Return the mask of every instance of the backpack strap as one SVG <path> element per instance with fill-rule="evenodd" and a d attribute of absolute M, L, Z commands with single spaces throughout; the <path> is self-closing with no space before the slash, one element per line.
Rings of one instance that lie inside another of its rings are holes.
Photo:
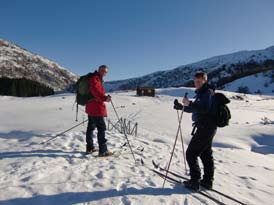
<path fill-rule="evenodd" d="M 213 101 L 212 99 L 215 95 L 215 93 L 213 89 L 209 89 L 210 94 L 209 99 L 209 110 L 211 110 L 214 102 Z"/>
<path fill-rule="evenodd" d="M 194 122 L 193 124 L 193 128 L 191 134 L 193 137 L 197 129 L 197 126 Z"/>
<path fill-rule="evenodd" d="M 76 120 L 74 121 L 78 121 L 78 103 L 76 103 Z"/>

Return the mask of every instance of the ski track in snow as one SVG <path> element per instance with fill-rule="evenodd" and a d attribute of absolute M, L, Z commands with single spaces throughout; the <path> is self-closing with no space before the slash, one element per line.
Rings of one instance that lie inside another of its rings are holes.
<path fill-rule="evenodd" d="M 186 205 L 211 204 L 215 203 L 197 194 L 192 194 L 181 186 L 168 183 L 162 188 L 163 180 L 151 172 L 148 168 L 152 168 L 151 159 L 160 162 L 162 166 L 167 166 L 174 140 L 178 124 L 176 111 L 172 110 L 174 97 L 179 93 L 177 89 L 165 89 L 165 94 L 152 98 L 147 97 L 141 98 L 135 97 L 133 93 L 125 93 L 113 94 L 113 100 L 120 117 L 126 117 L 134 122 L 138 122 L 138 137 L 128 136 L 138 164 L 135 164 L 128 145 L 124 146 L 127 138 L 115 130 L 107 131 L 108 146 L 110 150 L 116 152 L 117 156 L 106 158 L 99 158 L 94 154 L 85 156 L 85 134 L 86 124 L 82 125 L 77 128 L 62 135 L 44 145 L 38 144 L 54 136 L 59 132 L 73 126 L 75 113 L 70 110 L 75 96 L 70 95 L 41 98 L 23 98 L 1 97 L 0 116 L 7 116 L 1 119 L 0 134 L 0 205 L 63 204 L 122 204 L 126 205 L 145 204 L 182 204 Z M 234 197 L 248 204 L 269 204 L 273 202 L 274 174 L 273 124 L 262 125 L 260 121 L 261 117 L 265 116 L 273 120 L 274 116 L 270 110 L 274 100 L 258 100 L 264 98 L 257 96 L 246 96 L 249 102 L 233 100 L 230 106 L 232 113 L 231 125 L 227 128 L 219 129 L 214 141 L 215 173 L 215 188 Z M 185 171 L 181 142 L 179 137 L 170 169 L 182 175 Z M 190 114 L 184 114 L 182 126 L 185 150 L 190 139 L 191 125 Z M 115 122 L 116 116 L 108 103 L 109 119 Z M 228 204 L 236 204 L 215 194 L 209 194 Z M 79 119 L 85 116 L 83 112 L 79 114 Z M 225 92 L 230 97 L 236 94 Z M 141 165 L 141 158 L 145 164 Z M 35 105 L 30 102 L 37 101 Z M 189 90 L 190 95 L 194 93 Z M 251 103 L 255 108 L 250 107 Z"/>

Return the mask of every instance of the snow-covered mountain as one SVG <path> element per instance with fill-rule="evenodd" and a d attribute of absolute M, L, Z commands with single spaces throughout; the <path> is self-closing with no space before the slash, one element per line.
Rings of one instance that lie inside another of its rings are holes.
<path fill-rule="evenodd" d="M 171 70 L 157 72 L 137 78 L 128 79 L 126 80 L 114 81 L 105 83 L 107 90 L 121 90 L 134 89 L 139 86 L 149 85 L 158 88 L 189 86 L 193 86 L 192 80 L 194 73 L 198 70 L 203 70 L 207 72 L 210 80 L 213 83 L 219 88 L 227 89 L 233 91 L 237 91 L 238 87 L 233 86 L 234 81 L 240 87 L 242 86 L 253 87 L 249 89 L 251 93 L 258 92 L 270 94 L 274 92 L 274 45 L 263 50 L 247 51 L 242 51 L 230 54 L 218 56 L 187 65 L 181 66 Z M 248 78 L 243 82 L 248 83 L 243 85 L 238 80 L 243 78 Z M 254 78 L 257 78 L 256 82 L 257 86 L 254 87 Z"/>
<path fill-rule="evenodd" d="M 25 78 L 39 82 L 52 88 L 56 91 L 61 91 L 69 89 L 77 80 L 78 76 L 74 74 L 68 70 L 53 62 L 45 58 L 30 52 L 10 42 L 0 39 L 0 77 L 19 78 Z"/>

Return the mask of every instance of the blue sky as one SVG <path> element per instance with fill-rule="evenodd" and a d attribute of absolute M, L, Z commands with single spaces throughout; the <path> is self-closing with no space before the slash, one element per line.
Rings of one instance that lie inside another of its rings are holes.
<path fill-rule="evenodd" d="M 50 59 L 67 68 L 78 75 L 82 75 L 97 68 L 100 64 L 108 64 L 110 72 L 106 80 L 115 80 L 141 76 L 155 71 L 171 69 L 184 64 L 190 63 L 210 57 L 242 50 L 262 49 L 274 45 L 274 0 L 269 0 L 0 0 L 0 38 L 11 41 L 33 52 Z"/>

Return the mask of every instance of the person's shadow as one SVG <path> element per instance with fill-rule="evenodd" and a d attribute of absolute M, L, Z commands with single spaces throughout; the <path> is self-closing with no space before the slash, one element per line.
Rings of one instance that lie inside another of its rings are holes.
<path fill-rule="evenodd" d="M 41 157 L 39 158 L 47 157 L 54 158 L 58 157 L 71 158 L 80 158 L 85 156 L 84 153 L 86 152 L 74 151 L 70 151 L 72 152 L 60 150 L 43 149 L 40 150 L 21 151 L 15 152 L 1 152 L 0 155 L 0 161 L 1 159 L 10 158 L 17 158 L 36 157 Z"/>
<path fill-rule="evenodd" d="M 38 194 L 31 197 L 14 198 L 5 200 L 1 200 L 3 197 L 1 194 L 1 189 L 5 189 L 18 188 L 15 186 L 8 186 L 0 187 L 0 200 L 0 205 L 61 205 L 67 205 L 83 203 L 95 202 L 107 198 L 129 196 L 133 195 L 168 196 L 174 194 L 189 194 L 190 192 L 182 187 L 181 185 L 177 185 L 172 188 L 164 188 L 148 187 L 139 189 L 131 187 L 121 191 L 117 191 L 116 189 L 112 189 L 99 191 L 87 192 L 69 192 L 52 195 L 40 195 Z M 18 151 L 4 152 L 0 153 L 0 159 L 11 158 L 38 157 L 52 157 L 50 158 L 62 157 L 66 158 L 83 157 L 78 154 L 83 154 L 83 152 L 71 151 L 71 152 L 60 150 L 44 149 L 40 148 L 35 150 L 25 151 Z M 45 135 L 38 135 L 34 133 L 28 132 L 13 131 L 9 133 L 0 133 L 0 138 L 15 138 L 24 141 L 28 139 L 32 136 L 45 137 Z M 205 202 L 203 199 L 195 195 L 192 196 L 201 202 Z M 43 184 L 34 184 L 39 185 L 43 186 Z M 143 204 L 146 204 L 145 200 Z M 33 145 L 38 145 L 34 143 Z M 9 193 L 12 194 L 12 191 Z"/>
<path fill-rule="evenodd" d="M 157 188 L 151 187 L 143 188 L 139 189 L 131 187 L 121 191 L 117 191 L 116 189 L 104 190 L 105 191 L 84 192 L 71 192 L 63 193 L 55 195 L 37 195 L 32 197 L 26 198 L 18 198 L 0 201 L 1 205 L 32 205 L 70 205 L 75 204 L 92 202 L 108 198 L 128 196 L 137 195 L 163 196 L 168 196 L 174 194 L 189 194 L 190 192 L 182 187 L 181 185 L 177 185 L 172 188 Z M 195 195 L 192 196 L 202 203 L 205 203 L 204 197 L 203 199 Z"/>
<path fill-rule="evenodd" d="M 28 144 L 24 146 L 24 148 L 28 148 L 28 147 L 33 150 L 27 151 L 19 151 L 0 152 L 0 160 L 6 158 L 15 158 L 36 157 L 49 157 L 53 158 L 60 157 L 68 158 L 81 157 L 84 153 L 85 152 L 73 151 L 65 151 L 57 149 L 56 150 L 50 149 L 45 149 L 44 144 L 40 144 L 35 142 L 27 141 L 31 138 L 34 137 L 38 137 L 42 139 L 44 138 L 48 139 L 52 137 L 50 134 L 37 134 L 39 133 L 20 131 L 15 130 L 8 133 L 0 133 L 0 138 L 7 139 L 17 139 L 19 143 L 20 142 L 25 142 Z"/>
<path fill-rule="evenodd" d="M 51 137 L 51 135 L 49 134 L 40 134 L 30 131 L 23 131 L 17 130 L 13 130 L 7 133 L 0 133 L 0 138 L 7 139 L 17 139 L 19 142 L 28 140 L 29 139 L 35 136 L 35 137 L 39 137 L 43 138 L 47 137 Z"/>

